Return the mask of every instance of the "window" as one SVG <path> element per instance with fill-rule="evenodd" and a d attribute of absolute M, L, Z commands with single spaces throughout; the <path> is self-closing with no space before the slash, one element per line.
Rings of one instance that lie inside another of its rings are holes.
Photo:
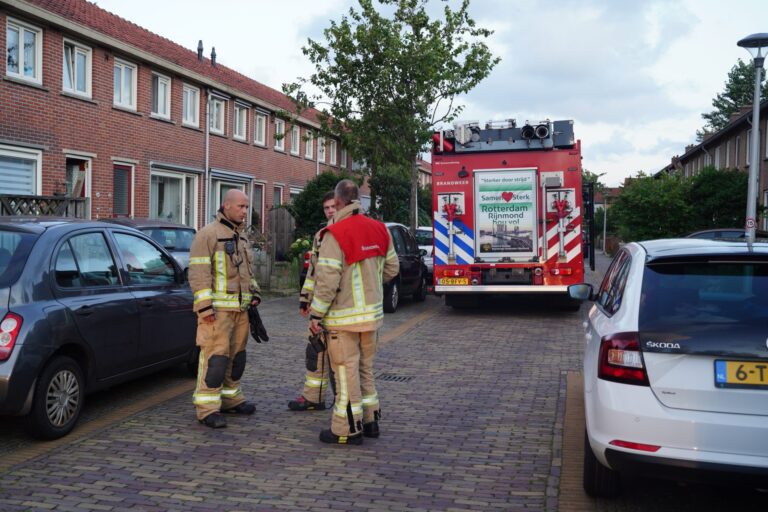
<path fill-rule="evenodd" d="M 314 151 L 314 133 L 308 130 L 307 129 L 305 137 L 305 155 L 304 153 L 305 158 L 312 159 Z"/>
<path fill-rule="evenodd" d="M 210 196 L 210 202 L 211 214 L 215 219 L 215 213 L 220 208 L 224 201 L 224 197 L 229 190 L 239 190 L 244 193 L 246 193 L 246 186 L 242 182 L 236 181 L 230 181 L 219 178 L 211 179 Z"/>
<path fill-rule="evenodd" d="M 300 195 L 303 190 L 303 189 L 296 187 L 290 187 L 289 191 L 290 195 L 290 201 L 292 204 L 299 195 Z"/>
<path fill-rule="evenodd" d="M 735 150 L 734 163 L 734 167 L 738 167 L 739 165 L 739 156 L 740 150 L 741 136 L 737 136 L 735 140 Z"/>
<path fill-rule="evenodd" d="M 199 128 L 199 89 L 195 87 L 185 84 L 183 87 L 183 105 L 182 124 Z"/>
<path fill-rule="evenodd" d="M 330 164 L 331 165 L 336 165 L 337 163 L 337 144 L 336 140 L 331 139 L 329 142 Z"/>
<path fill-rule="evenodd" d="M 149 218 L 167 220 L 187 225 L 194 228 L 196 227 L 197 180 L 196 176 L 166 171 L 153 171 L 151 175 L 150 198 L 150 207 Z"/>
<path fill-rule="evenodd" d="M 39 84 L 42 83 L 42 29 L 8 18 L 6 36 L 6 75 L 32 82 Z"/>
<path fill-rule="evenodd" d="M 264 146 L 266 145 L 266 116 L 263 114 L 258 114 L 257 112 L 255 119 L 254 143 Z"/>
<path fill-rule="evenodd" d="M 390 232 L 392 236 L 393 245 L 397 254 L 403 257 L 406 253 L 406 243 L 402 231 L 396 226 L 391 228 Z"/>
<path fill-rule="evenodd" d="M 173 284 L 176 280 L 176 273 L 175 268 L 169 257 L 147 241 L 134 235 L 122 233 L 114 233 L 118 251 L 130 278 L 130 284 L 146 285 Z"/>
<path fill-rule="evenodd" d="M 361 195 L 360 198 L 361 206 L 364 212 L 367 212 L 370 208 L 371 202 L 371 200 L 370 196 Z"/>
<path fill-rule="evenodd" d="M 716 169 L 720 169 L 721 163 L 721 146 L 719 146 L 715 149 L 714 160 L 714 166 Z"/>
<path fill-rule="evenodd" d="M 252 224 L 260 230 L 263 231 L 264 202 L 264 184 L 256 183 L 253 188 L 253 201 Z"/>
<path fill-rule="evenodd" d="M 91 84 L 92 54 L 91 48 L 64 40 L 63 80 L 62 85 L 64 91 L 89 97 L 91 96 Z"/>
<path fill-rule="evenodd" d="M 224 135 L 225 129 L 226 104 L 223 99 L 212 97 L 210 101 L 210 113 L 209 126 L 210 132 L 215 134 Z"/>
<path fill-rule="evenodd" d="M 274 148 L 277 150 L 284 151 L 285 122 L 280 119 L 275 119 L 275 136 Z"/>
<path fill-rule="evenodd" d="M 290 152 L 294 155 L 298 155 L 300 151 L 300 126 L 294 125 L 291 130 L 291 147 Z"/>
<path fill-rule="evenodd" d="M 684 177 L 689 177 L 690 175 L 690 171 L 691 165 L 690 163 L 686 163 L 684 167 Z"/>
<path fill-rule="evenodd" d="M 614 259 L 606 274 L 598 292 L 597 303 L 604 311 L 607 315 L 611 316 L 617 312 L 621 305 L 623 294 L 631 264 L 631 259 L 626 251 L 621 251 Z"/>
<path fill-rule="evenodd" d="M 40 151 L 30 150 L 8 146 L 0 146 L 0 175 L 4 179 L 0 179 L 0 194 L 9 194 L 32 195 L 41 193 L 41 161 L 42 157 Z"/>
<path fill-rule="evenodd" d="M 324 163 L 326 158 L 326 154 L 325 139 L 324 137 L 319 137 L 318 140 L 318 161 Z"/>
<path fill-rule="evenodd" d="M 347 167 L 347 152 L 346 148 L 342 148 L 341 150 L 340 163 L 340 167 L 345 168 Z"/>
<path fill-rule="evenodd" d="M 284 187 L 275 185 L 273 191 L 273 207 L 276 207 L 282 204 L 282 198 L 283 188 Z"/>
<path fill-rule="evenodd" d="M 752 146 L 751 141 L 752 143 L 752 131 L 751 129 L 747 131 L 746 147 L 746 151 L 745 160 L 746 165 L 749 165 L 751 160 L 751 155 L 752 151 L 751 150 Z"/>
<path fill-rule="evenodd" d="M 116 59 L 114 66 L 114 105 L 134 110 L 136 109 L 136 94 L 137 66 Z"/>
<path fill-rule="evenodd" d="M 248 108 L 242 105 L 235 104 L 234 109 L 234 138 L 241 140 L 246 140 L 247 134 Z"/>
<path fill-rule="evenodd" d="M 55 269 L 55 276 L 58 287 L 67 288 L 110 286 L 119 284 L 117 268 L 102 233 L 88 233 L 71 237 L 60 247 L 56 258 Z"/>
<path fill-rule="evenodd" d="M 171 86 L 171 79 L 165 76 L 153 73 L 152 78 L 152 114 L 164 118 L 170 118 Z"/>
<path fill-rule="evenodd" d="M 130 217 L 132 214 L 132 179 L 133 169 L 129 166 L 115 164 L 113 171 L 113 215 L 116 217 Z"/>
<path fill-rule="evenodd" d="M 729 139 L 726 143 L 725 158 L 725 165 L 726 169 L 730 169 L 731 167 L 731 142 Z"/>

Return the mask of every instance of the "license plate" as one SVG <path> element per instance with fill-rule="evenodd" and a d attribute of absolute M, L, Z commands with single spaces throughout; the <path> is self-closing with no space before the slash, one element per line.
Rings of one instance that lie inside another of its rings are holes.
<path fill-rule="evenodd" d="M 438 278 L 438 284 L 443 285 L 469 285 L 469 278 Z"/>
<path fill-rule="evenodd" d="M 728 387 L 735 388 L 757 388 L 768 389 L 768 362 L 731 361 L 719 360 L 715 360 L 715 383 L 717 387 L 724 388 Z"/>

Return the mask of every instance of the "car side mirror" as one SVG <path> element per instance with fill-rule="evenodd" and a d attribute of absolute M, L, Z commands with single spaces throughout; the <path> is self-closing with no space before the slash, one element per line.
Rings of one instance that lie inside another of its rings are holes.
<path fill-rule="evenodd" d="M 419 252 L 419 254 L 423 257 L 427 256 L 427 251 L 424 249 L 420 249 Z"/>
<path fill-rule="evenodd" d="M 593 288 L 591 284 L 582 283 L 568 286 L 568 294 L 572 299 L 581 300 L 594 300 L 593 292 Z"/>

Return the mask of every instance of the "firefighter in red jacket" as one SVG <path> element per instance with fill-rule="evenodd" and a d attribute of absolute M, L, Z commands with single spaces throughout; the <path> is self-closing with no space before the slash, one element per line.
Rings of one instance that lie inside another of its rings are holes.
<path fill-rule="evenodd" d="M 379 437 L 380 406 L 373 375 L 373 362 L 376 351 L 378 331 L 383 319 L 383 284 L 394 278 L 399 272 L 399 262 L 388 231 L 383 224 L 364 215 L 358 200 L 359 189 L 351 180 L 341 180 L 335 188 L 336 212 L 333 223 L 324 230 L 316 266 L 314 295 L 310 307 L 310 330 L 318 333 L 323 327 L 328 330 L 327 340 L 329 355 L 335 379 L 337 397 L 333 410 L 331 428 L 321 431 L 320 440 L 327 443 L 346 444 L 361 444 L 363 435 L 370 437 Z"/>

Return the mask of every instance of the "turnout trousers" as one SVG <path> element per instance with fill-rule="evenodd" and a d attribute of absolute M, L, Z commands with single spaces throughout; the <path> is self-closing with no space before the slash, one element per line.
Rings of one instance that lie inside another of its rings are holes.
<path fill-rule="evenodd" d="M 216 311 L 214 322 L 210 323 L 198 319 L 196 343 L 200 348 L 200 353 L 196 388 L 193 397 L 197 419 L 201 420 L 213 413 L 232 408 L 246 401 L 240 387 L 240 380 L 244 372 L 246 361 L 245 349 L 249 333 L 249 321 L 247 311 Z"/>
<path fill-rule="evenodd" d="M 304 386 L 302 392 L 302 396 L 307 400 L 314 403 L 324 403 L 329 385 L 329 364 L 327 351 L 318 353 L 316 365 L 317 371 L 306 370 Z M 307 331 L 309 335 L 312 331 Z"/>
<path fill-rule="evenodd" d="M 373 363 L 377 347 L 378 337 L 377 331 L 356 332 L 346 331 L 328 331 L 328 347 L 330 359 L 334 374 L 337 394 L 332 416 L 331 431 L 338 436 L 350 436 L 360 434 L 362 430 L 362 423 L 372 422 L 379 417 L 379 401 L 374 382 Z"/>

